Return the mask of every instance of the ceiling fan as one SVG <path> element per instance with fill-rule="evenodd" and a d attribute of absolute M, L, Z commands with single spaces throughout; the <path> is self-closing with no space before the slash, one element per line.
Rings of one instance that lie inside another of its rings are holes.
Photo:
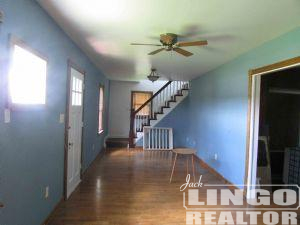
<path fill-rule="evenodd" d="M 188 57 L 194 54 L 192 53 L 181 48 L 181 47 L 200 46 L 204 46 L 208 44 L 207 40 L 196 41 L 184 42 L 178 42 L 178 35 L 176 34 L 171 33 L 167 33 L 165 34 L 161 34 L 160 36 L 160 40 L 161 44 L 147 44 L 135 43 L 131 43 L 131 45 L 140 45 L 155 46 L 159 46 L 163 47 L 149 53 L 147 54 L 149 55 L 153 55 L 165 50 L 166 51 L 174 51 L 184 56 Z"/>

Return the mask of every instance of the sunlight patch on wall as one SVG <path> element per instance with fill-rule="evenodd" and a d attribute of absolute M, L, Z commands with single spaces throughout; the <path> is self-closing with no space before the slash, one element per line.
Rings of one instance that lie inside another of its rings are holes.
<path fill-rule="evenodd" d="M 78 22 L 85 23 L 90 25 L 95 24 L 106 22 L 118 22 L 123 21 L 130 16 L 129 9 L 125 1 L 119 0 L 99 1 L 101 0 L 85 0 L 83 5 L 83 0 L 67 0 L 58 3 L 61 7 L 63 5 L 71 10 L 68 11 L 75 11 Z"/>

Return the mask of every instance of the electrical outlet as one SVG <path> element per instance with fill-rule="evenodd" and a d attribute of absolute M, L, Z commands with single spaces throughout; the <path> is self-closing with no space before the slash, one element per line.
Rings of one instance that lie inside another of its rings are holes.
<path fill-rule="evenodd" d="M 49 197 L 49 186 L 46 186 L 45 189 L 44 195 L 45 199 L 48 199 Z"/>
<path fill-rule="evenodd" d="M 217 162 L 218 159 L 218 157 L 217 153 L 215 153 L 214 158 Z"/>
<path fill-rule="evenodd" d="M 59 117 L 59 123 L 62 123 L 60 124 L 64 123 L 65 119 L 65 116 L 62 112 Z"/>

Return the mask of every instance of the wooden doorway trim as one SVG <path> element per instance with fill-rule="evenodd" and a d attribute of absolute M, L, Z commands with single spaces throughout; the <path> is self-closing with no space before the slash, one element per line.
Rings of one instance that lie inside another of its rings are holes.
<path fill-rule="evenodd" d="M 300 56 L 298 57 L 297 57 L 282 61 L 272 64 L 258 68 L 249 70 L 248 75 L 248 103 L 247 122 L 247 126 L 246 147 L 246 156 L 245 165 L 244 192 L 244 196 L 247 196 L 247 186 L 249 177 L 248 176 L 249 170 L 251 170 L 249 159 L 250 151 L 251 151 L 250 146 L 251 122 L 252 106 L 253 96 L 252 98 L 253 88 L 253 80 L 255 76 L 260 75 L 265 75 L 274 72 L 283 70 L 294 67 L 300 65 Z"/>
<path fill-rule="evenodd" d="M 65 122 L 64 143 L 64 170 L 63 191 L 63 196 L 64 200 L 67 200 L 67 180 L 68 172 L 67 174 L 68 162 L 68 140 L 69 120 L 69 110 L 70 96 L 69 91 L 70 93 L 71 77 L 71 68 L 72 68 L 84 75 L 83 88 L 82 107 L 83 105 L 82 120 L 84 119 L 84 106 L 85 92 L 86 72 L 79 67 L 69 59 L 68 58 L 67 68 L 67 72 L 66 93 L 66 101 L 65 118 L 64 122 Z M 82 176 L 83 154 L 83 133 L 84 129 L 82 126 L 82 130 L 81 139 L 82 139 L 81 144 L 81 175 L 79 176 Z"/>
<path fill-rule="evenodd" d="M 134 93 L 141 93 L 150 94 L 151 95 L 150 99 L 153 95 L 153 92 L 151 91 L 131 91 L 131 100 L 130 107 L 132 110 L 133 104 L 133 97 Z M 150 108 L 150 112 L 152 112 L 152 104 L 151 102 Z"/>

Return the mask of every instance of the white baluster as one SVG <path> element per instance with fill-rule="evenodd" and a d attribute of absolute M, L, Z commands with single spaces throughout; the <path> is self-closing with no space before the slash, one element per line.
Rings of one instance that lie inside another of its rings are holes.
<path fill-rule="evenodd" d="M 139 127 L 139 121 L 138 117 L 140 116 L 136 115 L 136 131 L 138 131 Z"/>
<path fill-rule="evenodd" d="M 151 148 L 155 147 L 154 146 L 154 134 L 153 136 L 154 131 L 155 130 L 151 129 Z"/>
<path fill-rule="evenodd" d="M 140 115 L 139 118 L 140 124 L 139 131 L 141 131 L 142 127 L 142 115 Z"/>
<path fill-rule="evenodd" d="M 169 142 L 170 144 L 169 149 L 173 149 L 173 136 L 171 131 L 169 129 Z"/>
<path fill-rule="evenodd" d="M 151 130 L 149 128 L 148 133 L 148 138 L 147 142 L 149 143 L 147 143 L 149 150 L 151 148 L 150 143 L 150 139 L 151 141 L 150 136 L 150 132 Z"/>
<path fill-rule="evenodd" d="M 159 94 L 157 100 L 158 100 L 157 109 L 157 113 L 159 111 L 160 99 L 160 94 Z"/>
<path fill-rule="evenodd" d="M 155 111 L 156 112 L 157 98 L 158 97 L 155 97 L 153 103 L 153 118 L 154 116 Z"/>
<path fill-rule="evenodd" d="M 134 118 L 134 128 L 133 129 L 135 133 L 136 131 L 136 122 L 137 124 L 136 115 Z"/>
<path fill-rule="evenodd" d="M 162 129 L 162 146 L 163 150 L 165 147 L 164 142 L 165 144 L 164 137 L 164 129 Z"/>
<path fill-rule="evenodd" d="M 161 135 L 161 129 L 159 129 L 158 132 L 158 149 L 161 149 L 161 143 L 160 139 Z"/>
<path fill-rule="evenodd" d="M 140 116 L 140 127 L 139 131 L 141 131 L 142 127 L 143 120 L 143 116 L 141 114 Z"/>
<path fill-rule="evenodd" d="M 171 91 L 171 87 L 172 83 L 170 83 L 168 87 L 167 93 L 168 99 L 169 101 L 170 99 L 171 93 L 170 89 Z"/>
<path fill-rule="evenodd" d="M 153 100 L 153 105 L 152 108 L 153 106 L 152 112 L 153 110 L 153 117 L 154 119 L 154 114 L 156 111 L 157 98 L 155 97 Z"/>
<path fill-rule="evenodd" d="M 166 92 L 162 91 L 162 105 L 160 106 L 164 106 L 164 101 L 165 93 Z"/>
<path fill-rule="evenodd" d="M 174 81 L 173 95 L 177 94 L 176 93 L 176 81 Z"/>
<path fill-rule="evenodd" d="M 138 115 L 138 131 L 140 131 L 140 127 L 141 125 L 140 126 L 141 120 L 140 119 L 140 115 Z"/>
<path fill-rule="evenodd" d="M 154 148 L 157 149 L 157 131 L 158 130 L 154 129 Z"/>
<path fill-rule="evenodd" d="M 171 84 L 170 90 L 171 100 L 173 100 L 173 94 L 174 84 L 174 80 Z"/>
<path fill-rule="evenodd" d="M 158 113 L 158 109 L 160 104 L 160 94 L 158 94 L 157 99 L 157 111 Z"/>
<path fill-rule="evenodd" d="M 168 130 L 166 130 L 166 140 L 167 142 L 166 149 L 170 148 L 169 147 L 168 133 Z"/>
<path fill-rule="evenodd" d="M 168 97 L 168 93 L 166 89 L 166 91 L 165 104 L 167 106 L 168 106 L 168 102 L 169 98 Z"/>

